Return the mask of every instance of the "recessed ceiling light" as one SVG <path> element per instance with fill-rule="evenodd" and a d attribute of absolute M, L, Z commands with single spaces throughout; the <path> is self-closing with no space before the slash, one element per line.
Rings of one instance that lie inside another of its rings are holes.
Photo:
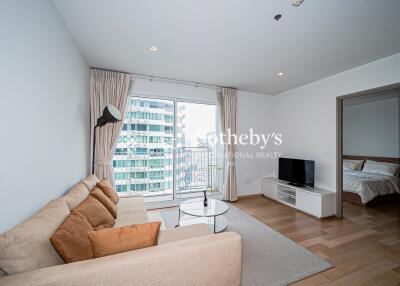
<path fill-rule="evenodd" d="M 285 75 L 284 74 L 283 72 L 280 72 L 276 75 L 281 76 Z"/>
<path fill-rule="evenodd" d="M 156 46 L 152 46 L 148 49 L 153 52 L 157 51 L 157 47 Z"/>
<path fill-rule="evenodd" d="M 293 0 L 291 1 L 293 6 L 297 6 L 296 7 L 301 5 L 304 1 L 305 0 Z"/>

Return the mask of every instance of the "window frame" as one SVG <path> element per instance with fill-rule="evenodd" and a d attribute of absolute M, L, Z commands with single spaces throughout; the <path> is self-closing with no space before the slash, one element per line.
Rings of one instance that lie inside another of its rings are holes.
<path fill-rule="evenodd" d="M 216 107 L 217 115 L 218 117 L 218 104 L 216 96 L 214 100 L 209 100 L 197 99 L 181 97 L 165 96 L 153 93 L 144 92 L 136 91 L 132 91 L 128 96 L 128 100 L 133 97 L 137 98 L 160 100 L 168 100 L 173 102 L 173 132 L 173 154 L 172 163 L 173 167 L 172 174 L 172 187 L 173 191 L 172 196 L 172 200 L 159 201 L 147 202 L 145 204 L 148 209 L 153 209 L 163 207 L 178 206 L 180 201 L 185 200 L 177 197 L 176 194 L 176 154 L 177 122 L 177 106 L 179 102 L 197 104 L 212 105 Z M 216 194 L 210 195 L 222 200 L 222 190 Z M 125 107 L 128 108 L 128 103 Z"/>

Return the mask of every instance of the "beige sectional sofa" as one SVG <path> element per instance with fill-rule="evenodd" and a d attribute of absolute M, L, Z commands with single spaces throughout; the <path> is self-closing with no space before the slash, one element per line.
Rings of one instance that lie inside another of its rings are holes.
<path fill-rule="evenodd" d="M 161 230 L 157 246 L 127 252 L 100 258 L 66 264 L 52 247 L 49 238 L 68 215 L 70 211 L 86 198 L 98 180 L 95 176 L 91 175 L 71 188 L 67 194 L 50 202 L 36 214 L 16 227 L 0 235 L 0 285 L 94 285 L 98 286 L 103 285 L 111 286 L 118 285 L 219 285 L 241 285 L 242 245 L 240 236 L 233 232 L 226 232 L 219 234 L 211 234 L 207 226 L 202 224 L 193 225 L 166 230 Z M 121 196 L 117 206 L 118 214 L 115 227 L 147 222 L 148 218 L 142 197 L 134 196 Z"/>

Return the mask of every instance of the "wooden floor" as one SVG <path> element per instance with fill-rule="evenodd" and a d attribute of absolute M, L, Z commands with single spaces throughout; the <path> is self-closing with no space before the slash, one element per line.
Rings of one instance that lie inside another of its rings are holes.
<path fill-rule="evenodd" d="M 339 219 L 335 217 L 320 220 L 268 199 L 261 196 L 242 197 L 234 205 L 319 256 L 333 264 L 335 267 L 291 285 L 342 285 L 346 286 L 369 285 L 400 285 L 400 215 L 399 202 L 384 203 L 373 207 L 367 208 L 346 203 L 344 205 L 344 219 Z"/>

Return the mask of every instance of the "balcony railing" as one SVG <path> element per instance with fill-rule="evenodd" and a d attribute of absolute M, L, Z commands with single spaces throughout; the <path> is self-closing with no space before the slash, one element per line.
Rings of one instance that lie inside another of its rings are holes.
<path fill-rule="evenodd" d="M 159 149 L 155 152 L 152 148 L 148 148 L 144 151 L 136 152 L 131 152 L 125 150 L 115 153 L 114 160 L 115 182 L 116 180 L 117 191 L 129 191 L 147 196 L 164 196 L 169 195 L 178 197 L 190 194 L 200 193 L 205 190 L 208 192 L 220 192 L 223 181 L 223 167 L 218 165 L 215 148 L 205 147 L 179 147 L 174 151 L 164 151 Z M 175 160 L 172 159 L 175 154 Z M 173 191 L 175 185 L 175 193 Z"/>

